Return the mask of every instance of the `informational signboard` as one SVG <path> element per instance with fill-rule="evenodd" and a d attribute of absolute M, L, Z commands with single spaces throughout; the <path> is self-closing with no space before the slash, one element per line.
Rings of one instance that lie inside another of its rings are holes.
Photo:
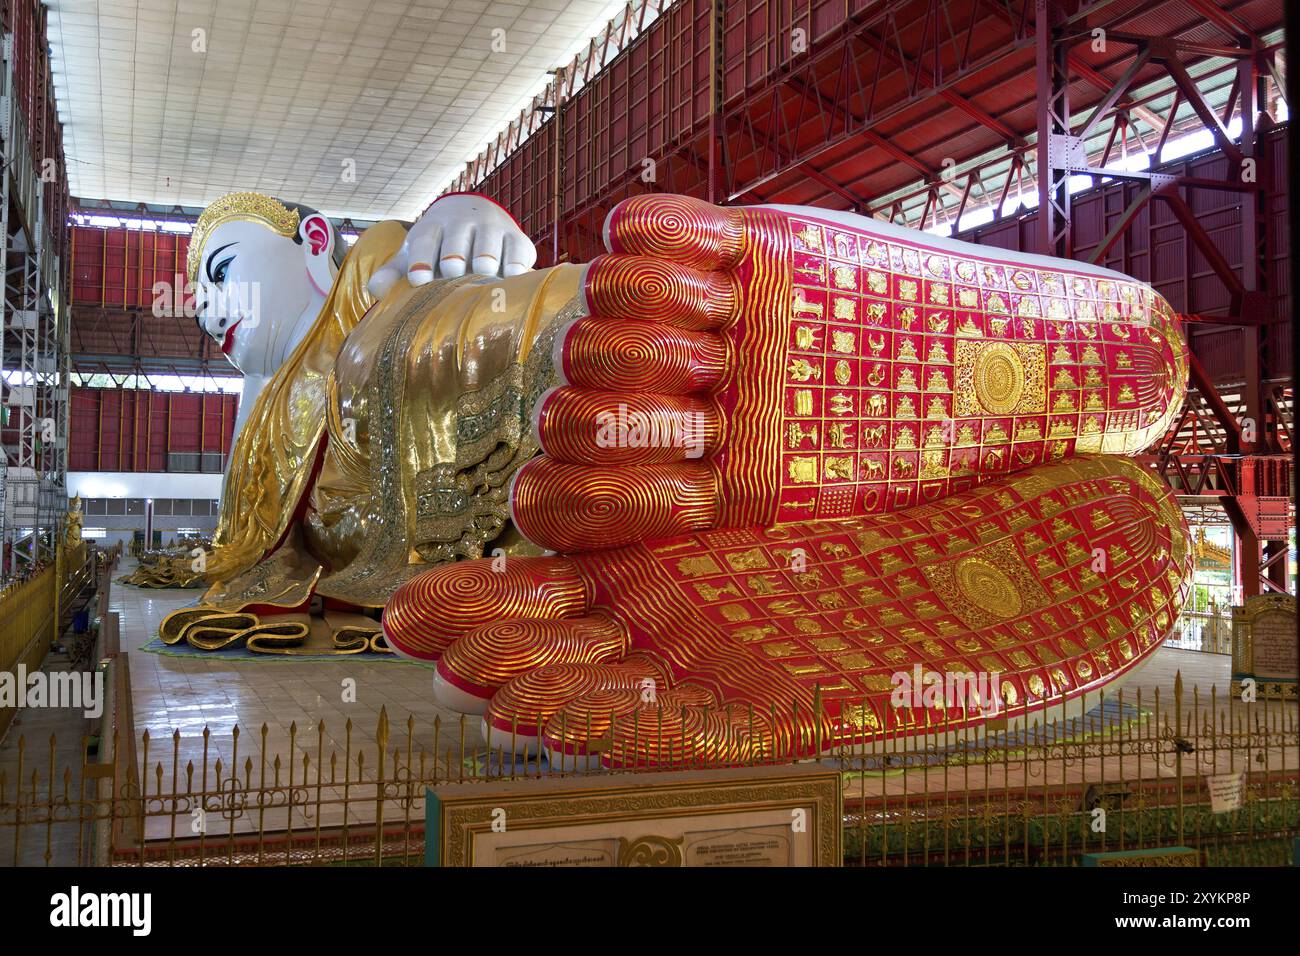
<path fill-rule="evenodd" d="M 842 798 L 839 774 L 819 767 L 760 767 L 703 771 L 577 776 L 567 778 L 450 785 L 428 790 L 426 802 L 426 864 L 438 866 L 571 867 L 663 866 L 670 867 L 787 867 L 841 865 Z"/>
<path fill-rule="evenodd" d="M 1212 813 L 1234 812 L 1242 806 L 1244 791 L 1244 772 L 1236 773 L 1206 776 L 1206 787 L 1210 796 Z"/>
<path fill-rule="evenodd" d="M 1300 641 L 1297 636 L 1296 597 L 1285 594 L 1268 594 L 1247 598 L 1243 606 L 1233 608 L 1233 693 L 1241 697 L 1246 680 L 1253 681 L 1257 699 L 1271 698 L 1296 699 L 1300 669 L 1297 652 Z"/>

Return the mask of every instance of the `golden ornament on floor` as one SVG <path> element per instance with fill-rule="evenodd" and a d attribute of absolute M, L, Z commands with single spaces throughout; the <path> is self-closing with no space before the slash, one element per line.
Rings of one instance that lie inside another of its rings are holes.
<path fill-rule="evenodd" d="M 305 614 L 262 616 L 248 612 L 230 613 L 201 606 L 176 610 L 164 618 L 159 630 L 160 640 L 170 646 L 185 644 L 207 652 L 242 647 L 250 652 L 286 656 L 326 656 L 349 655 L 367 652 L 387 654 L 393 653 L 385 642 L 378 622 L 347 623 L 331 628 L 328 621 L 322 622 L 329 632 L 327 641 L 313 631 L 313 621 Z"/>

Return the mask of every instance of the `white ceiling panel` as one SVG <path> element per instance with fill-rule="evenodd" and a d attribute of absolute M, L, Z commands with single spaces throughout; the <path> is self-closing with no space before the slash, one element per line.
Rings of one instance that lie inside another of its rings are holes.
<path fill-rule="evenodd" d="M 413 216 L 538 92 L 548 70 L 568 60 L 622 5 L 610 0 L 533 0 L 515 3 L 473 0 L 49 0 L 49 41 L 73 196 L 199 206 L 231 190 L 251 189 L 306 203 L 331 214 L 366 219 Z M 503 30 L 504 50 L 493 50 L 494 30 Z"/>

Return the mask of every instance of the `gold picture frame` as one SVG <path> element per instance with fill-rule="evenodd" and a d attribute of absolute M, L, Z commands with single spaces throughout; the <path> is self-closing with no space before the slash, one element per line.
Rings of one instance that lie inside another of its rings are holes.
<path fill-rule="evenodd" d="M 841 836 L 843 799 L 840 773 L 815 765 L 563 777 L 476 784 L 453 784 L 426 792 L 426 864 L 434 866 L 839 866 L 842 862 Z"/>
<path fill-rule="evenodd" d="M 1296 597 L 1288 594 L 1265 594 L 1248 597 L 1242 606 L 1234 606 L 1232 610 L 1232 694 L 1240 698 L 1243 680 L 1252 679 L 1256 684 L 1256 693 L 1261 697 L 1286 700 L 1297 700 L 1297 680 L 1294 672 L 1289 676 L 1277 673 L 1276 662 L 1263 663 L 1257 658 L 1258 643 L 1256 638 L 1262 622 L 1267 622 L 1272 637 L 1273 628 L 1281 628 L 1283 640 L 1289 635 L 1292 642 L 1296 640 Z"/>

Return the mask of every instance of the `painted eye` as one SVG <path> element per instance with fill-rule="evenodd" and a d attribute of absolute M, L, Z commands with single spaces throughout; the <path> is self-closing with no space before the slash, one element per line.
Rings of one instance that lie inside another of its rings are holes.
<path fill-rule="evenodd" d="M 224 284 L 227 277 L 228 268 L 232 260 L 228 259 L 221 262 L 215 269 L 212 276 L 214 283 L 219 286 Z"/>

